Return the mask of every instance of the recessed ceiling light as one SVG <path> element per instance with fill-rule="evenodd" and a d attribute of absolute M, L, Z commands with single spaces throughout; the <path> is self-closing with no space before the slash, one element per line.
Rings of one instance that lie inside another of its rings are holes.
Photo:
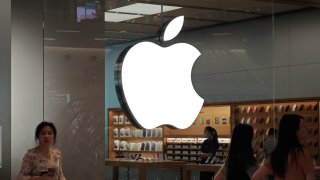
<path fill-rule="evenodd" d="M 56 32 L 65 33 L 80 33 L 80 31 L 76 30 L 56 30 Z"/>
<path fill-rule="evenodd" d="M 215 36 L 221 36 L 230 35 L 230 33 L 215 33 L 211 35 Z"/>
<path fill-rule="evenodd" d="M 96 41 L 103 41 L 110 40 L 123 41 L 130 41 L 128 39 L 116 38 L 101 38 L 97 37 L 93 39 Z"/>
<path fill-rule="evenodd" d="M 107 11 L 112 12 L 114 12 L 131 14 L 150 15 L 161 13 L 161 5 L 155 4 L 137 3 L 129 5 L 109 10 Z M 163 8 L 163 12 L 165 12 L 174 10 L 182 8 L 183 7 L 173 6 L 168 6 L 164 5 Z"/>
<path fill-rule="evenodd" d="M 125 14 L 118 13 L 106 12 L 105 13 L 105 21 L 108 22 L 118 22 L 125 21 L 141 17 L 144 17 L 141 15 Z"/>
<path fill-rule="evenodd" d="M 49 41 L 55 41 L 57 39 L 53 38 L 45 37 L 44 40 Z"/>
<path fill-rule="evenodd" d="M 94 38 L 95 41 L 103 41 L 107 40 L 107 38 Z"/>

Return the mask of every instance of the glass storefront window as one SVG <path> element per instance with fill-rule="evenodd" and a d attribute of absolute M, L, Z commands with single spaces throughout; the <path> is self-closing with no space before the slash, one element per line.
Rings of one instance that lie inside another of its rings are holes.
<path fill-rule="evenodd" d="M 173 179 L 209 177 L 216 173 L 225 162 L 228 156 L 232 134 L 237 125 L 246 124 L 252 127 L 253 132 L 252 149 L 258 164 L 265 160 L 276 144 L 280 121 L 284 114 L 296 114 L 303 117 L 308 138 L 302 145 L 310 151 L 315 165 L 319 166 L 319 117 L 320 87 L 318 81 L 319 77 L 320 27 L 318 20 L 320 16 L 319 3 L 315 1 L 306 1 L 203 0 L 199 1 L 185 0 L 141 0 L 121 1 L 117 0 L 97 1 L 88 0 L 66 1 L 61 0 L 51 1 L 44 0 L 41 5 L 33 1 L 32 5 L 13 3 L 12 34 L 12 87 L 16 87 L 12 91 L 12 131 L 19 131 L 21 135 L 29 135 L 34 124 L 41 120 L 55 122 L 59 133 L 56 146 L 62 151 L 64 174 L 69 179 Z M 134 47 L 141 42 L 147 42 L 164 51 L 158 54 L 147 49 L 142 49 L 142 54 L 130 57 L 131 64 L 138 60 L 144 60 L 144 65 L 139 66 L 139 71 L 130 75 L 142 78 L 144 83 L 130 85 L 141 95 L 136 98 L 136 92 L 129 92 L 147 109 L 138 112 L 140 116 L 124 100 L 129 97 L 123 92 L 121 71 L 124 65 L 118 59 L 125 49 Z M 192 50 L 176 51 L 177 57 L 165 56 L 166 50 L 183 42 L 201 53 L 192 65 L 192 69 L 185 81 L 193 84 L 181 90 L 182 85 L 180 68 L 184 68 L 185 59 L 178 56 L 188 54 Z M 191 91 L 203 99 L 204 103 L 194 119 L 187 128 L 179 129 L 179 120 L 192 110 L 178 110 L 181 106 L 195 103 L 186 101 L 182 94 Z M 12 174 L 16 176 L 22 147 L 29 145 L 30 141 L 21 144 L 17 144 L 20 137 L 12 136 Z M 177 17 L 183 17 L 184 21 L 181 30 L 164 42 L 162 36 L 168 24 Z M 160 114 L 164 117 L 162 125 L 155 127 L 149 124 L 141 123 L 141 113 L 148 114 L 147 120 L 154 121 Z M 141 84 L 162 90 L 164 94 L 175 92 L 176 96 L 147 93 L 142 93 Z M 218 137 L 213 153 L 206 150 L 206 140 L 211 132 Z M 154 71 L 166 75 L 167 80 L 153 78 Z M 161 99 L 171 108 L 156 107 Z M 30 98 L 35 101 L 29 104 L 35 107 L 23 110 Z M 3 133 L 8 135 L 7 124 L 1 124 Z M 25 92 L 31 96 L 24 99 L 24 86 L 31 86 Z M 25 117 L 28 125 L 18 123 Z M 152 70 L 156 63 L 162 69 Z M 143 53 L 148 54 L 151 60 L 144 58 Z M 162 60 L 168 63 L 161 67 Z M 23 58 L 30 63 L 24 64 Z M 4 162 L 8 161 L 3 154 Z"/>

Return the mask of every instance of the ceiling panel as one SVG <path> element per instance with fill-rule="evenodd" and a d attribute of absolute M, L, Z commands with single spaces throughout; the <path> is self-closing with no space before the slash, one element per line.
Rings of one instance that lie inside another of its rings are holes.
<path fill-rule="evenodd" d="M 112 33 L 106 33 L 106 37 L 118 37 L 127 38 L 131 40 L 143 39 L 145 37 L 153 37 L 157 36 L 156 34 L 160 32 L 160 26 L 161 22 L 165 24 L 174 18 L 181 15 L 185 16 L 183 31 L 195 29 L 226 23 L 230 23 L 254 18 L 271 15 L 274 13 L 281 13 L 306 8 L 304 5 L 285 2 L 280 2 L 272 4 L 269 0 L 196 0 L 165 0 L 163 5 L 183 7 L 182 8 L 175 10 L 163 13 L 163 18 L 161 21 L 160 15 L 156 14 L 142 17 L 115 24 L 106 23 L 106 30 L 132 32 L 140 34 L 131 35 L 127 35 Z M 132 0 L 128 1 L 110 0 L 106 2 L 107 6 L 107 10 L 117 8 L 136 3 L 143 3 L 156 4 L 160 6 L 162 0 Z M 107 39 L 107 44 L 111 44 L 108 41 Z M 311 2 L 315 0 L 307 0 Z"/>
<path fill-rule="evenodd" d="M 302 6 L 309 7 L 320 7 L 320 0 L 273 0 L 277 3 L 284 3 L 289 4 Z M 267 0 L 260 0 L 263 1 L 269 1 Z"/>
<path fill-rule="evenodd" d="M 207 26 L 212 25 L 219 23 L 220 23 L 220 21 L 208 20 L 203 19 L 203 20 L 198 19 L 194 18 L 190 17 L 192 18 L 187 17 L 186 14 L 181 14 L 177 15 L 177 14 L 164 13 L 163 16 L 162 24 L 165 24 L 169 22 L 173 19 L 178 16 L 183 15 L 185 16 L 184 23 L 184 28 L 190 28 Z M 145 24 L 154 26 L 158 26 L 160 29 L 161 20 L 160 16 L 156 15 L 154 16 L 148 16 L 140 18 L 130 21 L 131 23 L 138 24 Z"/>
<path fill-rule="evenodd" d="M 168 0 L 164 1 L 166 5 L 175 5 L 183 7 L 199 8 L 210 9 L 225 10 L 234 11 L 253 12 L 262 13 L 258 11 L 256 11 L 255 7 L 268 7 L 272 6 L 272 1 L 270 0 L 261 1 L 257 0 L 201 0 L 197 1 L 193 0 Z M 280 6 L 284 6 L 289 9 L 294 9 L 301 8 L 301 6 L 297 6 L 290 3 L 282 2 L 284 3 L 275 3 L 274 5 L 275 7 Z M 140 0 L 139 2 L 155 3 L 159 4 L 159 0 Z M 264 13 L 272 13 L 272 11 L 267 11 Z M 308 1 L 312 1 L 314 0 L 310 0 Z"/>
<path fill-rule="evenodd" d="M 62 0 L 50 1 L 47 0 L 45 12 L 45 32 L 48 44 L 52 44 L 64 38 L 63 42 L 74 42 L 78 45 L 81 38 L 85 42 L 82 44 L 97 44 L 105 38 L 107 45 L 120 43 L 148 38 L 156 37 L 160 30 L 160 26 L 161 22 L 166 23 L 178 16 L 183 15 L 186 17 L 182 31 L 202 28 L 217 25 L 224 23 L 231 23 L 244 20 L 260 17 L 272 15 L 272 13 L 282 13 L 309 7 L 320 7 L 320 0 L 272 0 L 277 3 L 272 4 L 271 0 L 163 0 L 164 5 L 181 7 L 183 8 L 163 13 L 162 22 L 159 14 L 147 15 L 143 15 L 143 17 L 121 22 L 95 22 L 89 20 L 85 22 L 77 23 L 76 10 L 79 5 L 78 1 L 66 1 Z M 136 3 L 158 4 L 160 9 L 161 0 L 107 0 L 98 3 L 97 12 L 99 16 L 106 11 Z M 72 34 L 57 32 L 58 29 L 63 30 L 81 31 L 81 33 L 76 33 Z M 102 35 L 96 32 L 101 29 L 105 32 Z M 56 41 L 52 40 L 49 39 L 56 39 Z"/>
<path fill-rule="evenodd" d="M 159 27 L 158 25 L 146 24 L 148 23 L 142 24 L 131 22 L 122 22 L 118 23 L 106 22 L 105 25 L 105 30 L 108 31 L 108 30 L 115 31 L 124 31 L 138 33 L 156 33 L 159 31 Z"/>
<path fill-rule="evenodd" d="M 237 21 L 240 20 L 252 18 L 260 16 L 259 14 L 251 13 L 230 12 L 225 11 L 209 10 L 203 9 L 199 9 L 195 10 L 190 8 L 184 8 L 173 11 L 171 11 L 164 14 L 167 15 L 175 17 L 182 15 L 183 15 L 187 18 L 192 18 L 201 20 L 227 22 Z"/>
<path fill-rule="evenodd" d="M 117 31 L 106 31 L 105 33 L 105 37 L 108 38 L 112 38 L 114 40 L 118 39 L 122 40 L 120 39 L 125 39 L 130 41 L 135 40 L 141 38 L 148 38 L 157 36 L 157 34 L 146 34 L 136 33 L 132 33 L 124 31 L 121 32 Z"/>

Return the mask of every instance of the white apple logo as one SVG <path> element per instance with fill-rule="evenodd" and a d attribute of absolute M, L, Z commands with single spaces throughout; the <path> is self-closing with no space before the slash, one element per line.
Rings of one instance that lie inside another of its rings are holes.
<path fill-rule="evenodd" d="M 202 107 L 204 100 L 198 95 L 194 89 L 191 78 L 191 73 L 193 65 L 196 60 L 201 54 L 196 48 L 189 44 L 183 43 L 178 43 L 168 47 L 162 47 L 150 42 L 141 42 L 125 50 L 119 58 L 120 62 L 116 72 L 120 81 L 117 87 L 118 98 L 121 102 L 122 108 L 127 109 L 127 116 L 137 126 L 149 129 L 157 127 L 161 125 L 169 125 L 181 129 L 188 128 L 194 121 L 198 115 Z M 184 16 L 179 16 L 170 22 L 166 28 L 163 38 L 164 41 L 170 40 L 179 34 L 183 24 Z"/>

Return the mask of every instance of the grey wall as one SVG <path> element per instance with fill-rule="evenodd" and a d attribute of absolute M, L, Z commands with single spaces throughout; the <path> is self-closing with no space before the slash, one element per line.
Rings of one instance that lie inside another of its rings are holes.
<path fill-rule="evenodd" d="M 12 134 L 11 140 L 12 140 L 11 148 L 12 174 L 12 180 L 16 177 L 21 165 L 22 159 L 27 150 L 35 146 L 34 135 L 35 128 L 38 123 L 42 121 L 43 117 L 43 53 L 42 38 L 43 34 L 42 25 L 42 1 L 32 0 L 26 1 L 12 0 L 12 59 L 11 63 L 12 67 L 11 71 L 12 79 L 12 92 L 11 96 L 12 100 L 12 116 L 11 120 L 12 126 L 11 130 Z"/>
<path fill-rule="evenodd" d="M 193 44 L 202 51 L 202 56 L 196 62 L 194 66 L 192 75 L 195 88 L 200 95 L 209 103 L 259 100 L 274 99 L 320 97 L 320 84 L 319 86 L 320 66 L 320 26 L 319 22 L 320 14 L 320 9 L 309 9 L 300 11 L 276 16 L 274 26 L 271 18 L 265 18 L 242 22 L 195 31 L 188 32 L 180 37 L 185 41 Z"/>
<path fill-rule="evenodd" d="M 275 25 L 276 29 L 275 48 L 275 61 L 276 93 L 276 97 L 292 98 L 307 97 L 320 97 L 320 86 L 319 82 L 320 72 L 319 70 L 320 66 L 320 25 L 319 21 L 320 15 L 320 9 L 317 9 L 304 12 L 291 14 L 287 16 L 282 16 L 277 20 Z"/>
<path fill-rule="evenodd" d="M 10 120 L 11 112 L 11 80 L 11 35 L 11 0 L 1 0 L 0 13 L 0 24 L 1 22 L 0 31 L 0 126 L 2 126 L 2 133 L 0 136 L 2 138 L 0 148 L 2 145 L 2 150 L 0 150 L 0 158 L 2 155 L 2 168 L 0 168 L 0 179 L 10 179 L 11 169 L 11 163 L 10 159 L 11 155 L 11 124 Z"/>

